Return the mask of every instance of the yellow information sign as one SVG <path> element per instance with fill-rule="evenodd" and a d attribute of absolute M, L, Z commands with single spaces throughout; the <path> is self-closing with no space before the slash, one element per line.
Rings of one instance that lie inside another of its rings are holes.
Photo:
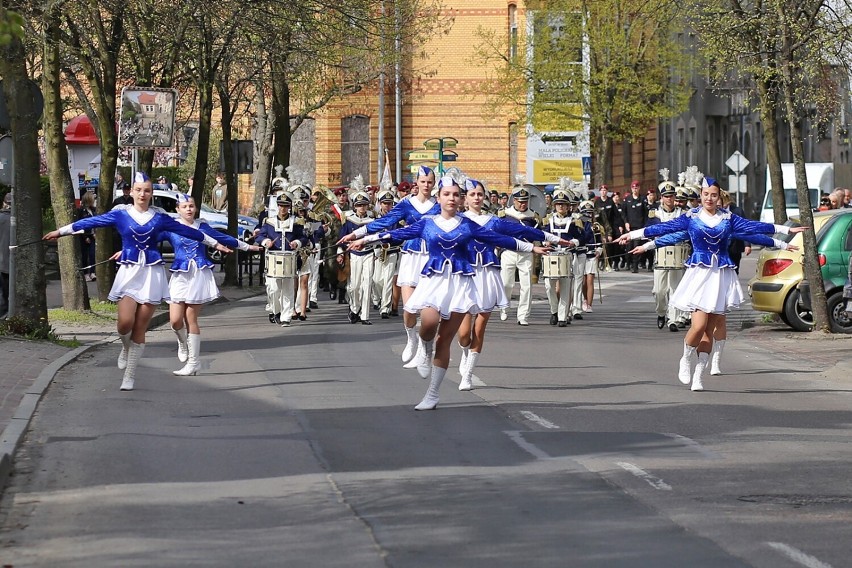
<path fill-rule="evenodd" d="M 533 183 L 540 184 L 552 184 L 559 183 L 560 177 L 568 177 L 574 179 L 583 179 L 583 170 L 581 157 L 574 159 L 555 159 L 551 160 L 541 159 L 537 159 L 533 160 Z"/>
<path fill-rule="evenodd" d="M 408 154 L 408 159 L 412 161 L 434 161 L 438 159 L 438 153 L 434 151 L 409 151 Z"/>

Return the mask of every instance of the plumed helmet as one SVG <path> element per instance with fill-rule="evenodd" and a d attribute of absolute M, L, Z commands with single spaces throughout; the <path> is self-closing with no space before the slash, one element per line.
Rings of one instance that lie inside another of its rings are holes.
<path fill-rule="evenodd" d="M 569 204 L 571 201 L 572 191 L 558 187 L 552 192 L 552 204 Z"/>
<path fill-rule="evenodd" d="M 529 191 L 522 186 L 516 186 L 512 191 L 512 198 L 519 201 L 529 201 L 531 195 Z"/>
<path fill-rule="evenodd" d="M 283 191 L 276 197 L 276 202 L 279 206 L 282 205 L 291 206 L 294 200 L 294 196 L 288 191 Z"/>
<path fill-rule="evenodd" d="M 581 213 L 588 214 L 592 213 L 594 210 L 594 203 L 590 200 L 584 200 L 579 205 L 579 210 Z"/>
<path fill-rule="evenodd" d="M 378 192 L 377 197 L 377 202 L 383 203 L 390 202 L 395 202 L 395 195 L 392 189 L 385 189 Z"/>
<path fill-rule="evenodd" d="M 365 205 L 369 205 L 371 201 L 369 193 L 365 190 L 357 190 L 350 194 L 350 198 L 352 202 L 353 206 Z"/>

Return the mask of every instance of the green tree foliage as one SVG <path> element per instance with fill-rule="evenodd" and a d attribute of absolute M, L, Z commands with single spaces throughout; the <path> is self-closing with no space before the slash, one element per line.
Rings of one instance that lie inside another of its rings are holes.
<path fill-rule="evenodd" d="M 520 20 L 516 32 L 479 29 L 480 41 L 472 62 L 492 69 L 481 92 L 488 93 L 488 113 L 509 117 L 538 131 L 572 131 L 582 122 L 588 126 L 594 164 L 595 182 L 602 182 L 608 168 L 609 145 L 613 142 L 639 140 L 656 120 L 676 115 L 686 107 L 691 91 L 688 80 L 691 61 L 688 48 L 676 37 L 684 22 L 680 3 L 669 0 L 557 0 L 529 2 L 525 6 L 526 21 Z"/>

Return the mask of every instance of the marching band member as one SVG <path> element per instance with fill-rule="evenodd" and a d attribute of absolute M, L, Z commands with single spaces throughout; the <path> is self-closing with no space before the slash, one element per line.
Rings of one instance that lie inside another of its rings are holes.
<path fill-rule="evenodd" d="M 544 228 L 550 233 L 571 241 L 575 247 L 586 244 L 593 239 L 590 228 L 586 229 L 582 222 L 578 225 L 569 212 L 571 192 L 567 187 L 559 187 L 554 190 L 552 198 L 553 213 L 544 219 Z M 572 275 L 556 278 L 545 278 L 545 288 L 551 312 L 550 324 L 565 328 L 571 321 L 571 315 L 570 310 L 574 294 L 573 283 L 573 266 L 576 262 L 574 258 L 575 254 L 567 252 L 572 270 Z M 581 255 L 586 256 L 585 251 Z"/>
<path fill-rule="evenodd" d="M 104 227 L 115 227 L 122 239 L 122 248 L 117 273 L 108 298 L 118 303 L 117 330 L 122 342 L 122 348 L 118 360 L 118 368 L 125 370 L 120 390 L 134 390 L 136 369 L 145 347 L 145 335 L 152 316 L 162 300 L 170 297 L 162 258 L 156 245 L 166 230 L 226 252 L 231 250 L 202 232 L 177 222 L 162 211 L 150 207 L 153 191 L 152 182 L 146 174 L 138 172 L 131 191 L 134 201 L 133 205 L 117 205 L 107 213 L 81 220 L 46 234 L 43 239 L 51 240 L 83 230 Z"/>
<path fill-rule="evenodd" d="M 433 410 L 439 402 L 439 389 L 449 364 L 450 344 L 466 314 L 479 312 L 478 297 L 473 281 L 474 270 L 469 261 L 471 243 L 474 239 L 507 249 L 517 249 L 543 253 L 548 250 L 485 229 L 469 219 L 456 214 L 461 200 L 458 182 L 448 175 L 441 180 L 437 197 L 441 210 L 440 214 L 425 216 L 413 225 L 356 240 L 350 244 L 350 249 L 359 249 L 370 242 L 421 238 L 429 254 L 422 272 L 422 279 L 404 306 L 406 313 L 421 313 L 420 335 L 423 340 L 428 358 L 416 368 L 423 378 L 431 377 L 427 393 L 415 410 Z"/>
<path fill-rule="evenodd" d="M 506 296 L 510 302 L 515 279 L 515 274 L 517 270 L 520 289 L 517 310 L 517 320 L 519 325 L 527 326 L 532 304 L 532 281 L 533 255 L 525 251 L 517 251 L 513 250 L 504 250 L 501 254 L 501 274 Z M 538 214 L 528 209 L 529 205 L 530 193 L 522 186 L 518 186 L 512 191 L 513 205 L 500 213 L 501 217 L 508 221 L 524 224 L 529 227 L 538 228 L 541 224 L 541 219 Z M 508 319 L 507 309 L 501 309 L 500 320 L 504 321 Z"/>
<path fill-rule="evenodd" d="M 360 322 L 364 325 L 372 325 L 369 318 L 371 303 L 371 292 L 374 267 L 374 254 L 372 250 L 357 250 L 349 252 L 349 264 L 350 272 L 347 290 L 350 310 L 348 316 L 349 322 L 353 324 Z M 367 212 L 370 205 L 370 195 L 353 180 L 352 186 L 356 188 L 350 196 L 354 210 L 347 213 L 345 221 L 340 231 L 341 240 L 374 220 Z"/>
<path fill-rule="evenodd" d="M 395 227 L 401 221 L 410 226 L 419 220 L 424 215 L 435 215 L 440 213 L 440 207 L 430 195 L 435 183 L 435 174 L 429 167 L 421 166 L 418 170 L 416 184 L 412 191 L 413 195 L 401 200 L 387 215 L 363 226 L 340 240 L 339 243 L 348 242 L 364 236 Z M 403 243 L 397 282 L 401 289 L 402 299 L 404 306 L 413 293 L 420 279 L 420 273 L 429 257 L 422 238 L 414 237 Z M 403 322 L 407 338 L 406 346 L 401 355 L 406 368 L 412 368 L 424 360 L 425 348 L 416 331 L 417 314 L 403 310 Z"/>
<path fill-rule="evenodd" d="M 716 185 L 701 189 L 702 207 L 691 209 L 681 216 L 669 221 L 627 233 L 620 238 L 622 245 L 635 238 L 655 238 L 669 235 L 672 240 L 658 239 L 657 244 L 667 245 L 682 237 L 673 233 L 686 232 L 692 244 L 693 251 L 687 262 L 684 277 L 669 302 L 675 307 L 692 313 L 692 324 L 686 336 L 678 374 L 679 380 L 686 385 L 692 383 L 692 391 L 703 391 L 702 375 L 708 363 L 712 339 L 710 335 L 730 308 L 739 306 L 743 296 L 740 285 L 727 251 L 730 239 L 734 236 L 758 242 L 755 236 L 779 233 L 795 233 L 805 231 L 805 227 L 794 228 L 747 220 L 719 207 L 720 190 Z M 633 254 L 643 253 L 653 245 L 647 244 L 631 250 Z M 787 249 L 792 248 L 782 241 L 772 241 L 778 248 Z M 693 372 L 692 366 L 697 354 L 698 361 Z"/>
<path fill-rule="evenodd" d="M 493 309 L 500 309 L 508 305 L 500 271 L 500 260 L 493 246 L 474 238 L 469 251 L 474 272 L 473 282 L 477 297 L 477 305 L 479 312 L 463 319 L 458 331 L 458 341 L 463 353 L 459 366 L 460 378 L 459 391 L 472 390 L 472 375 L 483 347 L 485 330 Z M 464 183 L 467 189 L 466 195 L 467 211 L 462 215 L 488 230 L 530 242 L 537 241 L 568 245 L 575 244 L 551 234 L 527 226 L 521 223 L 510 222 L 499 218 L 486 210 L 487 198 L 484 186 L 476 180 L 468 179 Z"/>
<path fill-rule="evenodd" d="M 373 279 L 373 295 L 376 299 L 382 319 L 389 319 L 392 309 L 393 294 L 399 265 L 401 248 L 397 245 L 385 244 L 374 249 L 375 255 L 375 265 Z M 393 190 L 381 190 L 377 195 L 377 200 L 379 205 L 378 218 L 383 217 L 389 213 L 395 204 L 395 200 Z"/>
<path fill-rule="evenodd" d="M 306 313 L 310 311 L 309 300 L 313 297 L 312 305 L 316 308 L 316 289 L 318 280 L 319 266 L 318 254 L 326 229 L 321 220 L 312 215 L 310 208 L 310 194 L 305 186 L 297 186 L 299 195 L 294 194 L 296 201 L 299 205 L 297 214 L 300 222 L 303 226 L 303 230 L 309 241 L 309 245 L 299 250 L 302 263 L 298 275 L 298 279 L 295 304 L 296 308 L 295 316 L 301 321 L 307 320 Z"/>
<path fill-rule="evenodd" d="M 573 271 L 574 275 L 573 292 L 573 297 L 570 309 L 572 319 L 582 321 L 584 312 L 590 312 L 594 294 L 594 280 L 600 256 L 604 250 L 606 235 L 606 231 L 603 224 L 597 221 L 601 214 L 601 210 L 595 208 L 595 204 L 590 200 L 584 200 L 578 204 L 578 210 L 574 218 L 575 224 L 586 237 L 586 242 L 576 249 Z"/>
<path fill-rule="evenodd" d="M 212 269 L 214 265 L 207 255 L 207 249 L 196 241 L 172 232 L 167 232 L 163 234 L 170 242 L 174 251 L 174 259 L 170 268 L 172 276 L 169 282 L 169 307 L 171 327 L 178 339 L 178 361 L 187 363 L 182 369 L 173 371 L 173 375 L 182 376 L 195 375 L 200 367 L 199 359 L 201 338 L 198 320 L 203 305 L 219 297 L 219 290 L 216 284 Z M 246 251 L 260 251 L 261 247 L 248 244 L 212 228 L 205 222 L 196 218 L 197 209 L 193 197 L 186 194 L 178 194 L 177 201 L 178 221 L 183 225 L 194 228 L 211 237 L 228 247 Z"/>
<path fill-rule="evenodd" d="M 290 214 L 294 198 L 288 191 L 283 191 L 276 199 L 277 215 L 266 219 L 255 240 L 268 251 L 279 251 L 294 252 L 309 244 L 309 239 L 304 233 L 303 226 L 296 217 Z M 266 281 L 266 288 L 268 301 L 269 321 L 284 327 L 289 327 L 294 309 L 294 275 L 275 277 L 267 274 Z M 297 256 L 295 260 L 295 268 L 297 272 L 301 266 L 301 259 Z M 272 261 L 267 254 L 267 272 L 269 269 L 268 263 Z"/>
<path fill-rule="evenodd" d="M 681 243 L 670 247 L 658 248 L 654 265 L 654 282 L 652 292 L 655 299 L 657 319 L 657 327 L 662 330 L 667 324 L 670 331 L 675 332 L 684 327 L 689 314 L 670 305 L 670 299 L 683 277 L 685 267 L 679 259 L 680 248 L 687 246 Z M 668 169 L 664 168 L 660 172 L 665 180 L 659 184 L 661 199 L 660 206 L 656 209 L 649 210 L 646 226 L 650 226 L 671 220 L 685 213 L 685 210 L 675 205 L 675 197 L 677 193 L 677 188 L 674 183 L 668 180 Z M 679 176 L 679 185 L 683 185 L 686 174 L 682 172 Z M 673 258 L 672 262 L 666 261 L 667 256 Z M 687 258 L 684 253 L 683 259 Z"/>

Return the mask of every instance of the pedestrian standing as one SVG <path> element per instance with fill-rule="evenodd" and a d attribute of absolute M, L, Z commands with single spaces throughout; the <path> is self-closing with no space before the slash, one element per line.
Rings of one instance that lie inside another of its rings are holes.
<path fill-rule="evenodd" d="M 81 248 L 81 265 L 83 269 L 84 278 L 89 281 L 95 281 L 96 279 L 94 264 L 95 264 L 95 237 L 93 229 L 87 229 L 79 236 Z M 90 218 L 96 215 L 94 192 L 86 191 L 81 197 L 81 206 L 76 213 L 76 219 L 79 220 Z"/>
<path fill-rule="evenodd" d="M 2 205 L 0 205 L 0 319 L 4 319 L 8 316 L 9 302 L 10 262 L 11 262 L 9 245 L 11 234 L 11 216 L 12 194 L 9 192 L 3 196 Z"/>

